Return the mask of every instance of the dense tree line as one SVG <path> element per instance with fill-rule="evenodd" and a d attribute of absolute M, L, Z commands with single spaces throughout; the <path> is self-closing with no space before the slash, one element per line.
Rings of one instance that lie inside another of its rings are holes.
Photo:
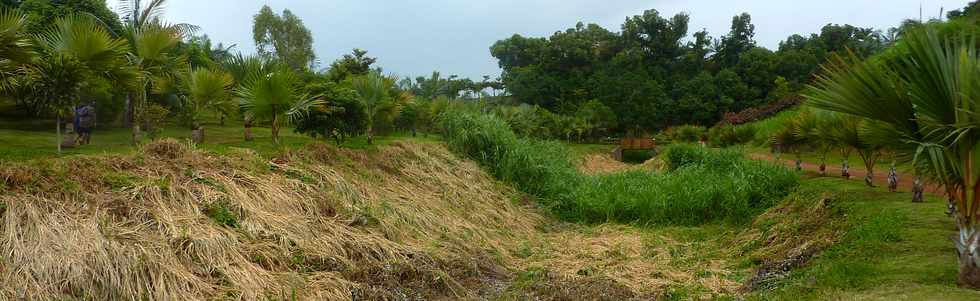
<path fill-rule="evenodd" d="M 727 112 L 736 112 L 791 95 L 809 82 L 821 63 L 834 53 L 850 50 L 863 57 L 873 54 L 887 46 L 891 40 L 887 34 L 871 29 L 847 25 L 827 24 L 818 34 L 790 36 L 774 51 L 757 46 L 754 39 L 755 29 L 749 14 L 745 13 L 733 17 L 730 33 L 718 38 L 712 38 L 705 29 L 689 35 L 689 15 L 681 13 L 667 18 L 654 9 L 628 18 L 617 33 L 596 25 L 579 23 L 573 28 L 557 32 L 547 38 L 535 38 L 518 35 L 496 42 L 490 49 L 503 71 L 502 83 L 510 94 L 520 102 L 536 105 L 561 115 L 574 115 L 583 104 L 596 100 L 612 109 L 619 121 L 617 130 L 655 130 L 678 124 L 714 124 Z"/>

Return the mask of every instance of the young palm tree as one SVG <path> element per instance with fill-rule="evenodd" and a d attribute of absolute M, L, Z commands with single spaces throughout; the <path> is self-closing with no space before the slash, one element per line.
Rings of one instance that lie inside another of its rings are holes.
<path fill-rule="evenodd" d="M 153 85 L 161 81 L 168 81 L 177 76 L 186 64 L 186 59 L 175 53 L 176 47 L 183 37 L 196 31 L 197 27 L 187 24 L 166 24 L 160 19 L 166 4 L 167 0 L 120 0 L 119 13 L 124 23 L 125 27 L 122 34 L 130 44 L 131 51 L 130 60 L 141 76 L 134 92 L 127 100 L 130 120 L 132 124 L 132 143 L 137 144 L 140 137 L 140 113 L 148 97 L 147 93 L 153 89 Z"/>
<path fill-rule="evenodd" d="M 22 74 L 24 70 L 23 66 L 31 62 L 37 54 L 32 50 L 33 44 L 27 33 L 25 32 L 26 20 L 25 16 L 13 10 L 4 9 L 0 9 L 0 92 L 11 91 L 17 86 L 17 80 Z"/>
<path fill-rule="evenodd" d="M 304 91 L 301 80 L 289 69 L 281 68 L 270 73 L 256 72 L 248 76 L 244 83 L 235 91 L 240 99 L 240 104 L 247 120 L 270 122 L 273 142 L 279 144 L 279 131 L 282 126 L 294 122 L 305 115 L 309 110 L 315 106 L 322 104 L 322 101 L 308 96 Z"/>
<path fill-rule="evenodd" d="M 187 76 L 185 83 L 185 89 L 187 97 L 187 104 L 192 112 L 193 127 L 195 132 L 193 138 L 196 143 L 203 143 L 204 137 L 204 129 L 201 123 L 201 116 L 205 111 L 212 110 L 225 116 L 230 114 L 235 107 L 231 100 L 231 95 L 230 91 L 233 83 L 233 79 L 231 75 L 223 71 L 200 68 L 190 72 Z"/>
<path fill-rule="evenodd" d="M 51 110 L 57 118 L 58 151 L 61 152 L 61 119 L 79 102 L 79 91 L 90 81 L 99 78 L 111 80 L 125 85 L 135 76 L 128 67 L 125 55 L 127 49 L 125 41 L 114 37 L 91 16 L 70 15 L 57 20 L 51 30 L 38 36 L 37 41 L 41 58 L 26 68 L 26 96 L 32 98 Z"/>
<path fill-rule="evenodd" d="M 240 54 L 230 57 L 227 61 L 222 62 L 223 68 L 230 73 L 234 80 L 234 86 L 239 87 L 244 83 L 250 74 L 259 73 L 267 74 L 273 72 L 277 67 L 277 63 L 274 61 L 265 60 L 258 56 L 247 56 Z M 251 141 L 253 137 L 251 130 L 254 121 L 245 116 L 243 125 L 244 129 L 243 132 L 245 141 Z"/>
<path fill-rule="evenodd" d="M 980 134 L 977 130 L 980 120 L 980 60 L 973 37 L 943 38 L 932 28 L 909 30 L 903 37 L 895 50 L 904 52 L 893 60 L 859 62 L 852 56 L 850 61 L 841 59 L 825 68 L 825 73 L 807 93 L 810 104 L 817 107 L 865 118 L 869 124 L 867 132 L 882 141 L 890 141 L 889 148 L 900 155 L 913 161 L 920 174 L 924 173 L 943 185 L 956 205 L 956 222 L 959 232 L 954 241 L 958 252 L 959 266 L 958 284 L 968 287 L 980 289 L 980 178 Z"/>
<path fill-rule="evenodd" d="M 387 113 L 397 113 L 399 103 L 405 102 L 411 99 L 411 95 L 404 93 L 400 93 L 392 97 L 391 92 L 394 82 L 393 80 L 386 78 L 377 71 L 373 71 L 366 75 L 357 77 L 351 79 L 351 85 L 358 94 L 359 98 L 366 110 L 367 122 L 367 127 L 366 132 L 369 144 L 373 144 L 374 129 L 376 122 L 380 119 Z"/>
<path fill-rule="evenodd" d="M 785 121 L 783 128 L 776 132 L 771 139 L 773 144 L 780 146 L 782 151 L 791 152 L 795 155 L 795 166 L 798 171 L 802 171 L 802 153 L 805 147 L 809 144 L 807 132 L 809 131 L 809 127 L 813 119 L 809 112 L 802 112 L 798 115 Z"/>

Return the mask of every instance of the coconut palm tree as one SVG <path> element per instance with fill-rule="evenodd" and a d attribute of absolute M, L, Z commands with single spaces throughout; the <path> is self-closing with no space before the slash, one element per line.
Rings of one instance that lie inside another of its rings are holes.
<path fill-rule="evenodd" d="M 240 99 L 240 105 L 245 114 L 246 120 L 261 121 L 266 121 L 270 123 L 273 142 L 279 144 L 279 131 L 282 126 L 294 122 L 305 115 L 314 106 L 321 105 L 322 101 L 311 97 L 305 93 L 301 80 L 291 70 L 281 67 L 271 73 L 255 72 L 248 76 L 242 85 L 235 91 Z"/>
<path fill-rule="evenodd" d="M 127 47 L 125 41 L 114 37 L 91 16 L 81 15 L 69 15 L 55 21 L 55 25 L 48 31 L 37 37 L 40 58 L 25 68 L 24 94 L 54 113 L 57 119 L 58 151 L 61 152 L 61 120 L 79 101 L 79 91 L 94 80 L 110 80 L 124 85 L 131 82 L 135 75 L 129 67 L 126 58 Z"/>
<path fill-rule="evenodd" d="M 17 86 L 17 81 L 24 70 L 23 66 L 33 60 L 36 54 L 32 49 L 33 45 L 32 41 L 28 34 L 25 32 L 26 20 L 25 16 L 13 10 L 4 9 L 0 9 L 0 92 L 11 91 Z"/>
<path fill-rule="evenodd" d="M 201 116 L 205 111 L 212 110 L 223 116 L 229 115 L 234 109 L 234 104 L 231 100 L 231 90 L 233 83 L 233 77 L 229 74 L 223 71 L 203 68 L 199 68 L 188 73 L 185 82 L 186 102 L 192 113 L 192 126 L 194 130 L 193 140 L 197 143 L 203 143 L 204 137 L 204 129 L 201 123 Z"/>
<path fill-rule="evenodd" d="M 980 289 L 980 188 L 980 134 L 977 130 L 980 120 L 980 60 L 973 37 L 946 38 L 930 27 L 907 31 L 892 51 L 901 51 L 894 59 L 859 62 L 853 55 L 848 59 L 840 59 L 825 67 L 825 73 L 806 94 L 812 106 L 865 118 L 868 123 L 866 132 L 879 140 L 890 141 L 889 148 L 899 155 L 912 160 L 920 174 L 924 173 L 943 185 L 956 205 L 956 222 L 959 232 L 954 241 L 958 253 L 959 265 L 958 284 Z"/>

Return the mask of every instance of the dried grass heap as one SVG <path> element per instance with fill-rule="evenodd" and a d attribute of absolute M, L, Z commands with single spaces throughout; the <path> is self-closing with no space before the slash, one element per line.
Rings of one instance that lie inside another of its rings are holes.
<path fill-rule="evenodd" d="M 0 166 L 0 236 L 0 299 L 185 300 L 232 299 L 306 299 L 329 300 L 374 299 L 473 299 L 480 292 L 468 286 L 507 276 L 500 263 L 507 258 L 507 242 L 526 239 L 541 217 L 514 204 L 515 192 L 494 182 L 474 164 L 456 159 L 443 148 L 399 143 L 370 156 L 316 145 L 268 162 L 245 149 L 226 156 L 210 155 L 169 139 L 149 145 L 133 156 L 82 157 Z"/>

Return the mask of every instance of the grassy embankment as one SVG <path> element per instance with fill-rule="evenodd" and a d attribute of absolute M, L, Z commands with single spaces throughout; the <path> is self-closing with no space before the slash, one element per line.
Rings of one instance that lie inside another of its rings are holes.
<path fill-rule="evenodd" d="M 10 298 L 22 296 L 76 299 L 147 296 L 204 299 L 251 297 L 282 299 L 414 296 L 424 298 L 523 300 L 536 297 L 548 300 L 623 300 L 655 296 L 677 300 L 697 298 L 798 299 L 964 300 L 980 298 L 977 292 L 954 287 L 956 268 L 947 236 L 953 232 L 952 222 L 942 214 L 944 202 L 931 196 L 925 204 L 909 204 L 906 194 L 894 194 L 833 178 L 804 179 L 796 191 L 765 205 L 775 207 L 729 212 L 730 216 L 706 215 L 698 203 L 690 205 L 697 213 L 677 220 L 603 224 L 603 220 L 624 221 L 630 216 L 623 206 L 610 206 L 613 218 L 584 219 L 586 224 L 555 222 L 531 207 L 534 200 L 492 180 L 474 164 L 457 159 L 436 143 L 399 143 L 362 150 L 346 150 L 320 145 L 253 151 L 232 147 L 189 149 L 185 144 L 155 143 L 139 150 L 110 148 L 108 154 L 0 163 L 2 225 L 4 258 L 0 259 L 1 294 Z M 575 181 L 637 179 L 639 187 L 657 177 L 651 172 L 575 177 Z M 607 189 L 574 188 L 571 197 L 621 198 Z M 757 267 L 792 267 L 789 273 L 778 272 L 755 275 Z M 654 206 L 622 197 L 620 204 Z M 755 283 L 753 292 L 743 291 L 745 283 Z M 668 193 L 669 184 L 651 185 Z M 689 185 L 693 197 L 703 188 Z M 702 163 L 680 169 L 705 169 Z M 513 164 L 537 162 L 511 158 Z M 727 188 L 745 184 L 732 180 Z M 662 171 L 664 178 L 678 171 Z M 708 222 L 689 223 L 706 217 Z"/>

